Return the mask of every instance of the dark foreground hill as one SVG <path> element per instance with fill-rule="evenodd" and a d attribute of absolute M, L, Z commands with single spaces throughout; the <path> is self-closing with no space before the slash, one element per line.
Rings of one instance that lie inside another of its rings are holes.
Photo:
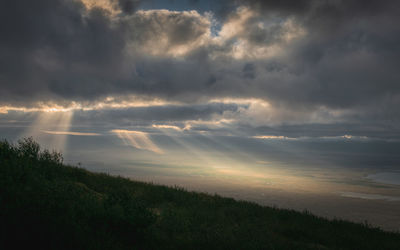
<path fill-rule="evenodd" d="M 310 214 L 261 206 L 256 204 L 202 193 L 188 192 L 180 188 L 174 188 L 132 181 L 124 178 L 92 173 L 80 168 L 63 165 L 61 154 L 41 151 L 39 145 L 30 139 L 26 139 L 14 146 L 5 141 L 0 143 L 0 249 L 32 249 L 36 246 L 40 249 L 272 249 L 400 249 L 400 234 L 386 232 L 363 225 L 344 221 L 323 219 Z"/>

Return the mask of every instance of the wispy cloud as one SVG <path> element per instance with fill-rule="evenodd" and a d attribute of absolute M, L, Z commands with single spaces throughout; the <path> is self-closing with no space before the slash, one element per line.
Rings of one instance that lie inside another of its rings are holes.
<path fill-rule="evenodd" d="M 315 139 L 326 140 L 367 140 L 371 138 L 364 136 L 342 135 L 340 136 L 316 136 L 314 137 L 308 136 L 290 137 L 282 135 L 259 135 L 257 136 L 252 136 L 252 138 L 259 139 L 281 140 L 311 140 Z"/>
<path fill-rule="evenodd" d="M 80 132 L 64 131 L 51 131 L 45 130 L 41 132 L 43 132 L 48 134 L 59 135 L 66 135 L 83 136 L 98 136 L 102 134 L 97 133 Z"/>
<path fill-rule="evenodd" d="M 172 129 L 177 131 L 181 131 L 189 129 L 189 127 L 181 128 L 177 126 L 172 125 L 160 124 L 153 124 L 152 126 L 153 128 L 164 129 Z"/>
<path fill-rule="evenodd" d="M 253 138 L 260 139 L 267 139 L 282 140 L 295 140 L 298 138 L 294 138 L 285 136 L 267 135 L 263 135 L 261 136 L 253 136 Z"/>
<path fill-rule="evenodd" d="M 148 150 L 156 153 L 163 154 L 164 152 L 152 141 L 147 133 L 139 131 L 125 130 L 120 130 L 116 129 L 116 130 L 109 131 L 115 134 L 116 134 L 119 138 L 123 140 L 125 144 L 139 149 Z"/>

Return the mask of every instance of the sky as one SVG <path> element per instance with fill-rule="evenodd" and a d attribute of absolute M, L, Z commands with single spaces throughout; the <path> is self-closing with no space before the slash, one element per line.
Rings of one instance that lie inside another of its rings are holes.
<path fill-rule="evenodd" d="M 46 147 L 62 151 L 66 161 L 92 170 L 119 174 L 139 179 L 206 189 L 206 185 L 225 185 L 231 188 L 227 194 L 236 195 L 239 186 L 243 198 L 252 197 L 267 190 L 293 192 L 334 194 L 341 198 L 365 200 L 370 203 L 386 201 L 391 210 L 400 202 L 400 28 L 400 2 L 395 0 L 242 0 L 203 1 L 199 0 L 45 0 L 25 1 L 3 0 L 0 5 L 0 133 L 2 138 L 14 141 L 30 135 Z M 392 228 L 400 228 L 400 216 L 390 217 Z M 287 204 L 278 199 L 268 203 Z M 299 205 L 288 202 L 290 208 Z"/>

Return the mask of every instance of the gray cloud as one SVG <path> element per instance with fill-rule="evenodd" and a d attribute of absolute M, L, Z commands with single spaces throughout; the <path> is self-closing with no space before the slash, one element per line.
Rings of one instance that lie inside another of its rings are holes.
<path fill-rule="evenodd" d="M 224 112 L 236 112 L 239 107 L 233 104 L 212 103 L 207 105 L 188 105 L 182 106 L 170 105 L 150 107 L 142 107 L 123 109 L 104 110 L 84 111 L 74 113 L 74 119 L 77 124 L 89 124 L 93 122 L 106 123 L 116 126 L 143 125 L 146 126 L 161 122 L 163 123 L 167 122 L 177 123 L 179 124 L 188 120 L 209 120 L 216 116 L 222 116 Z"/>
<path fill-rule="evenodd" d="M 175 105 L 170 104 L 166 105 L 143 107 L 115 108 L 108 108 L 93 110 L 75 110 L 73 113 L 73 122 L 75 126 L 89 126 L 104 125 L 114 127 L 136 125 L 149 126 L 160 123 L 170 123 L 180 125 L 187 121 L 208 121 L 223 117 L 226 112 L 231 113 L 235 113 L 241 108 L 248 108 L 248 105 L 239 105 L 232 103 L 226 103 L 228 104 L 213 102 L 215 103 L 203 104 Z M 11 111 L 6 114 L 0 114 L 0 126 L 30 126 L 32 122 L 39 118 L 40 112 L 31 112 Z"/>
<path fill-rule="evenodd" d="M 57 0 L 28 1 L 22 5 L 14 1 L 2 1 L 0 19 L 0 100 L 1 105 L 29 106 L 38 101 L 51 101 L 62 105 L 74 101 L 94 101 L 107 96 L 135 94 L 189 103 L 199 103 L 215 98 L 258 98 L 266 100 L 273 106 L 302 114 L 311 113 L 320 108 L 346 112 L 353 115 L 341 115 L 342 119 L 367 122 L 377 118 L 390 123 L 400 118 L 396 106 L 400 101 L 400 77 L 398 73 L 400 50 L 400 38 L 398 13 L 400 4 L 396 1 L 234 1 L 220 2 L 232 6 L 247 6 L 250 17 L 234 25 L 233 36 L 216 42 L 210 33 L 212 22 L 210 18 L 195 12 L 151 11 L 138 11 L 139 1 L 118 0 L 122 14 L 114 15 L 99 7 L 89 9 L 79 1 Z M 215 15 L 222 27 L 229 22 L 235 22 L 241 18 L 239 10 L 231 7 L 226 15 Z M 235 55 L 242 48 L 242 54 Z"/>
<path fill-rule="evenodd" d="M 14 1 L 4 1 L 1 10 L 0 28 L 2 35 L 0 42 L 1 57 L 0 62 L 1 68 L 0 75 L 1 89 L 1 101 L 6 103 L 16 101 L 24 102 L 34 100 L 58 100 L 59 96 L 72 99 L 81 96 L 90 96 L 93 89 L 98 88 L 102 89 L 107 88 L 112 84 L 111 80 L 117 80 L 124 57 L 122 53 L 125 43 L 121 32 L 118 28 L 112 27 L 111 22 L 106 12 L 98 8 L 87 11 L 82 4 L 76 1 L 59 0 L 55 1 L 40 0 L 40 1 L 28 1 L 22 5 Z"/>
<path fill-rule="evenodd" d="M 118 0 L 118 4 L 120 8 L 124 13 L 131 14 L 139 7 L 141 1 L 139 0 Z"/>

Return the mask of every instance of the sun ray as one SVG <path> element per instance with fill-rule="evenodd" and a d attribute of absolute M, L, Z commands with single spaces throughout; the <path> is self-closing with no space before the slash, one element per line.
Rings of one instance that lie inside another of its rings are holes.
<path fill-rule="evenodd" d="M 176 143 L 192 155 L 197 158 L 192 160 L 189 164 L 201 166 L 205 171 L 211 174 L 216 178 L 221 178 L 222 176 L 218 174 L 220 169 L 225 169 L 229 168 L 233 165 L 237 165 L 236 161 L 225 156 L 220 154 L 220 152 L 211 152 L 208 150 L 210 145 L 207 145 L 203 143 L 199 143 L 200 140 L 194 139 L 199 133 L 187 135 L 182 134 L 184 130 L 178 130 L 174 128 L 170 127 L 162 126 L 153 126 L 153 128 L 157 128 L 163 135 L 167 136 Z M 186 138 L 191 137 L 188 139 Z"/>
<path fill-rule="evenodd" d="M 173 128 L 168 128 L 164 126 L 154 126 L 153 124 L 153 128 L 155 128 L 165 136 L 172 140 L 187 152 L 197 158 L 197 160 L 204 164 L 204 163 L 208 165 L 211 161 L 205 157 L 201 155 L 199 150 L 188 143 L 181 139 L 178 133 L 182 132 L 180 131 L 182 130 L 177 130 Z"/>
<path fill-rule="evenodd" d="M 30 127 L 21 134 L 21 137 L 33 137 L 37 141 L 47 147 L 63 152 L 65 152 L 67 141 L 67 133 L 70 129 L 73 116 L 73 111 L 67 111 L 65 112 L 39 112 L 34 122 L 30 126 Z M 44 131 L 53 131 L 53 130 L 66 132 L 62 134 L 53 134 L 47 133 Z"/>
<path fill-rule="evenodd" d="M 144 132 L 139 131 L 125 130 L 111 130 L 111 132 L 116 134 L 125 144 L 140 149 L 151 151 L 159 154 L 163 154 L 165 152 L 161 149 L 150 139 L 148 134 Z"/>

